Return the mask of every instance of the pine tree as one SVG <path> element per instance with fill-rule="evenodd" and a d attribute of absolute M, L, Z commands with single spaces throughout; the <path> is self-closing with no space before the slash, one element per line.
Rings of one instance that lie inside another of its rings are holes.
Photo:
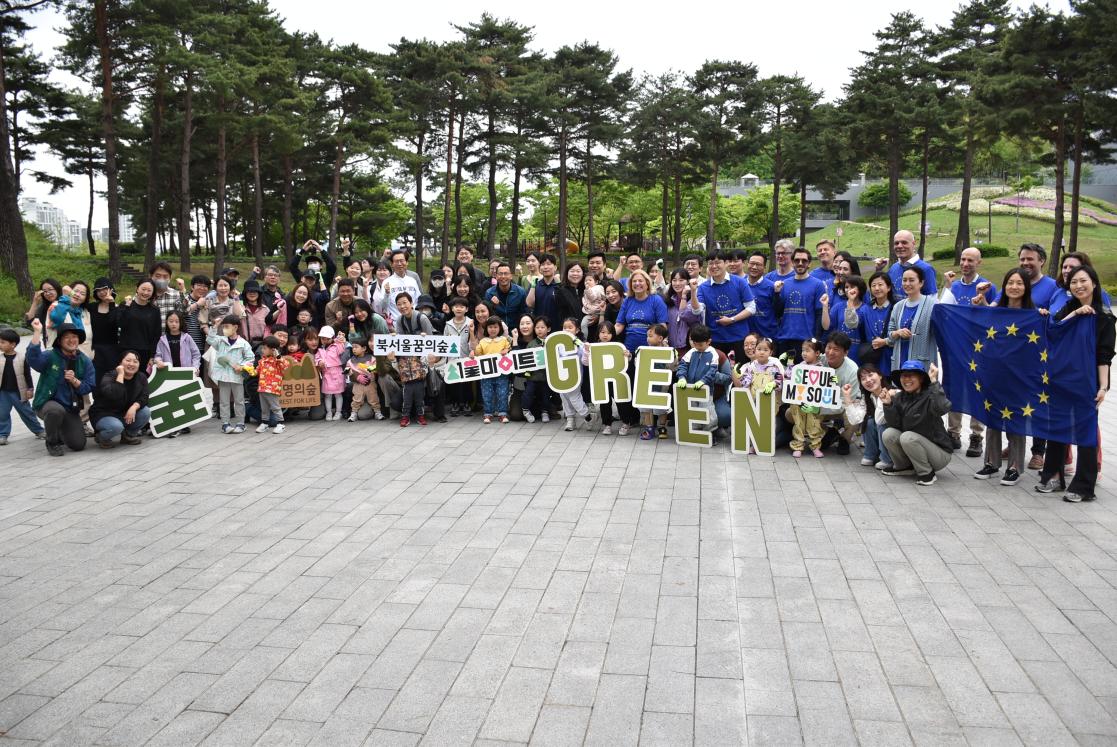
<path fill-rule="evenodd" d="M 782 182 L 784 178 L 787 141 L 805 129 L 813 107 L 817 104 L 820 96 L 807 85 L 801 77 L 778 75 L 761 81 L 764 115 L 767 125 L 767 138 L 773 166 L 772 221 L 768 234 L 769 248 L 774 248 L 775 242 L 780 238 L 779 203 Z M 801 182 L 804 192 L 806 184 Z M 800 242 L 804 239 L 801 233 Z"/>

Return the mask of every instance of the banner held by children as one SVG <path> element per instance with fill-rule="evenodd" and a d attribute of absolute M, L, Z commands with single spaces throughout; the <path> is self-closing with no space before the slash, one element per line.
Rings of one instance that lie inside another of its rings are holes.
<path fill-rule="evenodd" d="M 211 410 L 203 395 L 203 385 L 201 379 L 195 377 L 193 367 L 169 367 L 155 368 L 149 383 L 148 405 L 150 412 L 150 427 L 152 435 L 158 438 L 204 422 L 212 416 Z"/>
<path fill-rule="evenodd" d="M 543 347 L 521 349 L 503 354 L 494 354 L 463 358 L 448 362 L 446 366 L 444 379 L 446 384 L 453 384 L 465 381 L 475 381 L 507 374 L 518 374 L 546 368 L 546 353 Z"/>
<path fill-rule="evenodd" d="M 311 356 L 305 355 L 301 362 L 292 360 L 292 364 L 284 373 L 280 398 L 280 406 L 284 408 L 312 408 L 321 404 L 321 390 L 318 371 Z"/>
<path fill-rule="evenodd" d="M 415 357 L 427 355 L 432 355 L 442 357 L 460 357 L 463 353 L 460 348 L 460 338 L 455 336 L 409 335 L 375 334 L 372 339 L 372 355 L 377 356 L 385 356 L 392 352 L 401 357 Z"/>
<path fill-rule="evenodd" d="M 792 376 L 785 380 L 782 390 L 782 399 L 784 403 L 826 407 L 841 407 L 841 395 L 834 369 L 823 366 L 800 365 L 793 369 Z"/>

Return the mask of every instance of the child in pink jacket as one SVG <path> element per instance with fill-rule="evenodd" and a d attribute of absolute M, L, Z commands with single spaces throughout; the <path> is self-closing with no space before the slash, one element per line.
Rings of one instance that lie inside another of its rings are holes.
<path fill-rule="evenodd" d="M 321 388 L 326 415 L 324 419 L 328 421 L 341 419 L 345 386 L 345 374 L 341 360 L 341 356 L 345 349 L 345 335 L 336 334 L 331 326 L 325 325 L 319 331 L 319 348 L 315 354 L 315 362 L 321 374 Z"/>

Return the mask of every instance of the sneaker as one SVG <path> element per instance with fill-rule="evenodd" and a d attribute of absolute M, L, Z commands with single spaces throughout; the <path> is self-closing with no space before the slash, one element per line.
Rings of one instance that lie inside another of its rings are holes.
<path fill-rule="evenodd" d="M 435 419 L 436 422 L 441 423 L 445 423 L 449 422 L 446 416 L 444 415 L 436 418 Z"/>
<path fill-rule="evenodd" d="M 285 425 L 282 423 L 278 423 L 273 429 L 273 434 L 282 434 L 285 430 Z"/>
<path fill-rule="evenodd" d="M 551 418 L 548 412 L 544 411 L 541 415 L 540 419 L 542 423 L 547 423 L 551 422 Z"/>
<path fill-rule="evenodd" d="M 83 423 L 83 429 L 84 433 L 87 438 L 95 436 L 95 432 L 92 424 L 88 421 Z"/>
<path fill-rule="evenodd" d="M 36 438 L 41 440 L 45 440 L 46 437 L 45 430 L 44 431 L 40 431 L 34 434 Z M 188 431 L 190 429 L 183 429 L 184 431 Z"/>
<path fill-rule="evenodd" d="M 860 461 L 861 466 L 871 467 L 875 464 L 874 460 L 867 458 L 862 458 Z"/>
<path fill-rule="evenodd" d="M 509 419 L 506 415 L 502 415 L 501 414 L 500 419 L 501 424 L 506 424 L 510 422 Z"/>
<path fill-rule="evenodd" d="M 839 437 L 837 441 L 836 449 L 836 453 L 842 456 L 849 455 L 851 451 L 850 442 Z"/>
<path fill-rule="evenodd" d="M 630 431 L 630 426 L 627 424 L 622 424 L 618 431 L 618 436 L 627 436 Z"/>
<path fill-rule="evenodd" d="M 1014 485 L 1020 480 L 1020 474 L 1016 469 L 1008 468 L 1000 481 L 1000 485 L 1010 486 Z"/>
<path fill-rule="evenodd" d="M 112 441 L 106 441 L 99 438 L 96 439 L 98 446 L 102 449 L 111 449 L 115 447 L 115 443 Z"/>
<path fill-rule="evenodd" d="M 795 458 L 801 458 L 803 453 L 801 450 L 794 450 L 791 455 Z"/>
<path fill-rule="evenodd" d="M 385 416 L 381 410 L 374 410 L 374 419 L 378 421 L 385 420 Z"/>
<path fill-rule="evenodd" d="M 982 455 L 983 449 L 983 439 L 981 435 L 971 434 L 968 447 L 965 453 L 965 457 L 978 457 Z"/>
<path fill-rule="evenodd" d="M 245 430 L 245 423 L 239 423 L 234 426 L 232 433 L 237 434 L 242 434 Z"/>
<path fill-rule="evenodd" d="M 612 430 L 611 425 L 605 425 L 602 430 L 601 433 L 603 435 L 612 435 Z"/>
<path fill-rule="evenodd" d="M 655 439 L 655 432 L 653 427 L 650 426 L 643 428 L 639 438 L 643 440 L 647 441 Z"/>
<path fill-rule="evenodd" d="M 356 422 L 358 421 L 358 417 L 356 412 L 352 412 L 347 421 L 348 422 Z"/>
<path fill-rule="evenodd" d="M 473 412 L 472 410 L 467 407 L 461 411 L 462 416 L 467 417 L 472 417 L 474 413 Z"/>
<path fill-rule="evenodd" d="M 657 435 L 658 439 L 667 439 L 668 435 L 667 428 L 663 426 L 657 427 Z"/>
<path fill-rule="evenodd" d="M 535 423 L 536 419 L 534 415 L 528 410 L 524 409 L 522 413 L 524 420 L 529 423 Z"/>
<path fill-rule="evenodd" d="M 1057 477 L 1053 477 L 1046 480 L 1041 480 L 1038 484 L 1034 486 L 1034 490 L 1039 493 L 1047 494 L 1056 492 L 1058 490 L 1065 490 L 1065 484 Z"/>
<path fill-rule="evenodd" d="M 486 424 L 491 424 L 492 420 L 491 416 L 487 415 L 483 415 L 483 423 Z"/>
<path fill-rule="evenodd" d="M 916 484 L 923 486 L 928 486 L 932 485 L 936 482 L 937 478 L 934 472 L 927 473 L 929 474 L 917 476 Z"/>
<path fill-rule="evenodd" d="M 255 430 L 256 433 L 264 433 L 269 430 L 269 426 L 265 423 L 261 423 Z"/>
<path fill-rule="evenodd" d="M 6 437 L 0 437 L 0 446 L 4 446 L 8 445 L 8 438 Z"/>
<path fill-rule="evenodd" d="M 1044 460 L 1044 455 L 1033 454 L 1027 465 L 1027 469 L 1032 470 L 1040 470 L 1043 468 Z"/>
<path fill-rule="evenodd" d="M 883 470 L 891 466 L 889 462 L 879 461 L 873 465 L 876 470 Z"/>
<path fill-rule="evenodd" d="M 404 428 L 410 426 L 410 418 L 406 416 L 400 417 L 399 425 Z"/>
<path fill-rule="evenodd" d="M 574 418 L 566 418 L 566 423 L 564 429 L 564 431 L 568 432 L 572 432 L 574 430 L 575 424 Z"/>
<path fill-rule="evenodd" d="M 65 451 L 62 444 L 49 444 L 49 442 L 46 446 L 49 455 L 53 457 L 59 457 L 64 456 Z"/>
<path fill-rule="evenodd" d="M 459 417 L 461 414 L 457 405 L 453 405 L 450 412 L 451 417 Z"/>
<path fill-rule="evenodd" d="M 900 469 L 892 465 L 882 469 L 881 473 L 886 476 L 898 476 L 911 475 L 915 474 L 914 471 L 911 467 Z"/>
<path fill-rule="evenodd" d="M 428 425 L 428 421 L 426 419 L 424 415 L 420 415 L 417 417 L 417 421 L 420 426 L 424 426 Z"/>
<path fill-rule="evenodd" d="M 583 417 L 584 424 L 587 429 L 591 428 L 594 421 L 594 416 L 592 412 L 587 412 Z"/>
<path fill-rule="evenodd" d="M 815 458 L 823 458 L 825 453 L 820 449 L 815 449 L 811 451 Z M 848 448 L 847 451 L 848 454 Z"/>
<path fill-rule="evenodd" d="M 229 422 L 223 423 L 221 430 L 224 434 L 229 434 L 233 432 L 233 427 Z"/>
<path fill-rule="evenodd" d="M 993 476 L 998 475 L 1000 471 L 999 468 L 995 467 L 990 464 L 986 463 L 981 469 L 974 474 L 974 479 L 985 480 Z"/>
<path fill-rule="evenodd" d="M 1072 492 L 1068 492 L 1063 495 L 1062 500 L 1066 502 L 1073 503 L 1078 503 L 1086 500 L 1084 496 L 1080 494 Z"/>
<path fill-rule="evenodd" d="M 123 445 L 138 445 L 142 443 L 142 439 L 139 435 L 135 435 L 125 432 L 120 435 L 120 443 Z"/>
<path fill-rule="evenodd" d="M 948 434 L 952 446 L 952 450 L 956 451 L 961 448 L 961 442 L 960 435 L 956 434 Z"/>

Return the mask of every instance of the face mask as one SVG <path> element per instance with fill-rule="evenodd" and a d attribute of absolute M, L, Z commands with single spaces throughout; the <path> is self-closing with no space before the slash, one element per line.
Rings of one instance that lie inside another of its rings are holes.
<path fill-rule="evenodd" d="M 432 313 L 432 310 L 428 308 L 423 308 L 420 312 L 422 315 L 430 317 Z"/>
<path fill-rule="evenodd" d="M 320 263 L 311 263 L 307 265 L 310 272 L 319 272 L 320 268 Z"/>
<path fill-rule="evenodd" d="M 166 290 L 169 286 L 169 281 L 161 279 L 153 279 L 153 284 L 157 290 Z"/>

